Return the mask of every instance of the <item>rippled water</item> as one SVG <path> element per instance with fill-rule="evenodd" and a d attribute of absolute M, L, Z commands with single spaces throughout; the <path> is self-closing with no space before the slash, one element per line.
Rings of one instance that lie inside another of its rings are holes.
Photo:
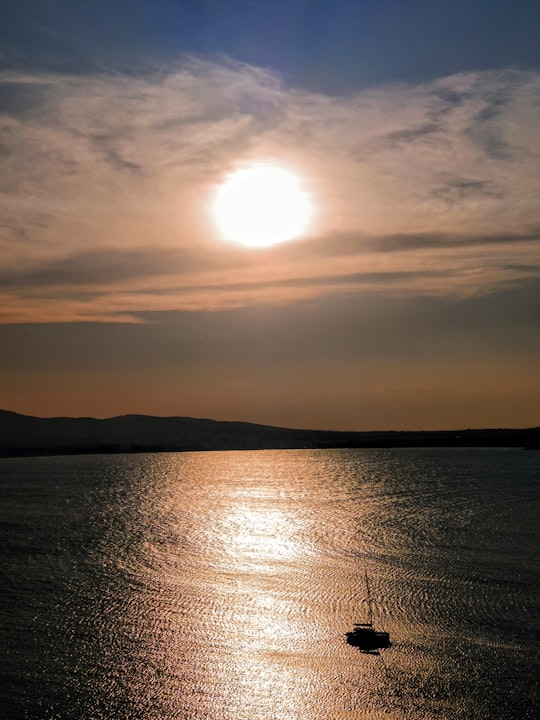
<path fill-rule="evenodd" d="M 10 459 L 1 461 L 1 642 L 4 652 L 1 666 L 0 717 L 10 718 L 174 720 L 339 720 L 343 718 L 387 718 L 513 720 L 538 717 L 539 634 L 538 593 L 539 570 L 538 491 L 540 453 L 504 450 L 442 450 L 434 449 L 240 452 Z M 344 642 L 344 632 L 368 617 L 364 576 L 367 569 L 373 591 L 375 625 L 390 632 L 393 646 L 377 655 L 365 655 Z"/>

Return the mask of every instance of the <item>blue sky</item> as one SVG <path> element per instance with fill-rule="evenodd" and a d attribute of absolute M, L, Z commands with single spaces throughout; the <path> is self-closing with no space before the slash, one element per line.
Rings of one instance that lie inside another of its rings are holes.
<path fill-rule="evenodd" d="M 540 5 L 532 2 L 269 2 L 241 0 L 214 2 L 80 2 L 0 2 L 0 143 L 3 161 L 0 204 L 0 407 L 38 415 L 109 415 L 127 412 L 201 416 L 286 425 L 351 429 L 532 425 L 540 423 L 540 313 Z M 222 241 L 212 219 L 212 200 L 227 175 L 262 162 L 287 168 L 298 177 L 314 205 L 313 221 L 301 238 L 265 249 L 244 248 Z"/>
<path fill-rule="evenodd" d="M 0 36 L 5 67 L 21 66 L 80 72 L 103 68 L 137 70 L 151 63 L 168 62 L 185 52 L 214 57 L 226 55 L 246 63 L 274 69 L 290 84 L 319 90 L 341 92 L 374 83 L 426 79 L 467 71 L 510 67 L 521 69 L 540 68 L 540 6 L 532 0 L 459 0 L 437 3 L 426 0 L 332 0 L 303 1 L 225 0 L 153 1 L 59 0 L 3 1 Z"/>

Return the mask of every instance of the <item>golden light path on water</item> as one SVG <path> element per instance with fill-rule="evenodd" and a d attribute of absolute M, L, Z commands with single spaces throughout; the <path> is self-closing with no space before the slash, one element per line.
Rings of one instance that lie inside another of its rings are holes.
<path fill-rule="evenodd" d="M 294 566 L 302 557 L 303 547 L 295 535 L 298 523 L 292 512 L 274 507 L 275 492 L 272 488 L 250 487 L 249 478 L 245 478 L 247 487 L 232 487 L 222 495 L 207 536 L 208 544 L 206 549 L 214 571 L 219 575 L 235 574 L 235 601 L 229 626 L 234 638 L 227 662 L 220 664 L 219 680 L 222 687 L 233 685 L 227 704 L 230 717 L 242 717 L 264 707 L 268 717 L 282 718 L 301 717 L 305 710 L 293 688 L 299 684 L 306 685 L 309 679 L 295 668 L 290 669 L 287 651 L 294 646 L 299 630 L 290 601 L 286 601 L 279 592 L 279 583 L 288 566 Z"/>
<path fill-rule="evenodd" d="M 178 525 L 169 542 L 160 542 L 147 566 L 151 575 L 142 585 L 152 591 L 143 601 L 165 633 L 156 647 L 156 626 L 152 628 L 150 643 L 167 666 L 172 683 L 167 698 L 180 686 L 183 717 L 241 720 L 260 718 L 287 720 L 320 717 L 319 705 L 334 718 L 349 718 L 363 692 L 355 663 L 359 652 L 344 643 L 343 633 L 365 608 L 364 590 L 361 585 L 362 568 L 351 568 L 349 552 L 338 550 L 352 528 L 336 513 L 331 524 L 321 513 L 328 500 L 320 489 L 306 484 L 310 475 L 302 461 L 302 453 L 290 454 L 288 463 L 277 467 L 271 453 L 215 455 L 201 483 L 201 467 L 196 468 L 197 483 L 191 484 L 186 476 L 164 488 L 161 479 L 175 477 L 169 463 L 159 470 L 158 497 L 146 493 L 143 516 L 156 516 L 156 506 L 161 507 L 159 533 Z M 382 669 L 370 664 L 366 689 L 369 698 L 375 677 L 383 682 Z M 327 677 L 329 663 L 335 676 L 330 686 Z M 349 618 L 345 621 L 336 618 L 348 607 Z M 359 586 L 350 588 L 351 573 Z M 372 708 L 365 718 L 378 717 Z M 198 464 L 198 456 L 187 461 Z M 314 504 L 313 491 L 320 497 Z M 346 533 L 337 541 L 335 534 Z"/>

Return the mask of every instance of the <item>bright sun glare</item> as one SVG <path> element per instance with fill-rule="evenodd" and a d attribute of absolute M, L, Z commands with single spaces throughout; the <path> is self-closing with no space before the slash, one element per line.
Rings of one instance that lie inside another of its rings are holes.
<path fill-rule="evenodd" d="M 273 166 L 258 166 L 238 171 L 231 175 L 218 190 L 213 209 L 218 228 L 225 239 L 250 247 L 265 247 L 298 237 L 305 231 L 311 214 L 311 207 L 308 196 L 302 189 L 298 178 L 287 170 Z"/>

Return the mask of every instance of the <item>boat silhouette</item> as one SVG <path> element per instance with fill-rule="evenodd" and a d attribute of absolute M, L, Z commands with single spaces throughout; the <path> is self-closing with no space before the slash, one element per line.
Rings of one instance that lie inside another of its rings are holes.
<path fill-rule="evenodd" d="M 370 587 L 366 570 L 365 578 L 367 594 L 368 610 L 368 622 L 364 623 L 356 623 L 353 630 L 346 633 L 346 640 L 348 644 L 359 648 L 361 652 L 368 653 L 376 653 L 380 649 L 389 647 L 391 644 L 388 632 L 380 631 L 376 630 L 373 626 L 373 620 Z"/>

